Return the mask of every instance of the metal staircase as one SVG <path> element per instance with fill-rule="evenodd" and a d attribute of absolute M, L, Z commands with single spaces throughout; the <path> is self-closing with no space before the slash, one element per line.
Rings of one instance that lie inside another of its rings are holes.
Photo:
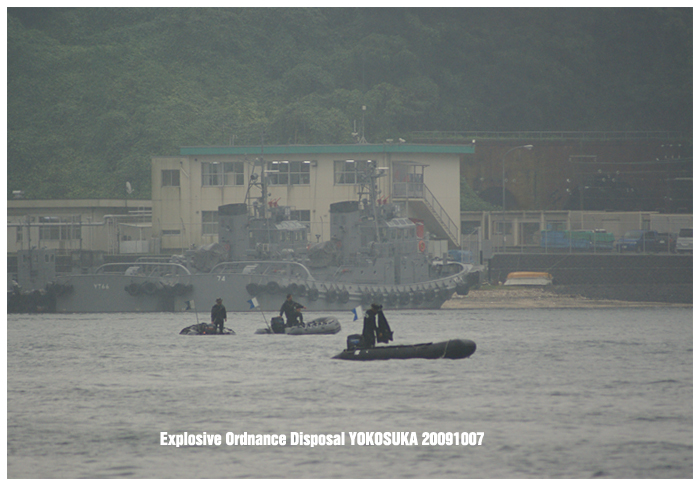
<path fill-rule="evenodd" d="M 432 192 L 423 182 L 393 182 L 393 198 L 394 202 L 405 201 L 410 213 L 416 217 L 423 220 L 427 228 L 433 233 L 449 240 L 450 246 L 456 248 L 460 248 L 460 233 L 459 226 L 453 221 Z"/>

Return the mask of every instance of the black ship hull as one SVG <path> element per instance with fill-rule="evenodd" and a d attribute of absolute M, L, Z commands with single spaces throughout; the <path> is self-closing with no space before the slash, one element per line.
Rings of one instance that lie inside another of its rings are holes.
<path fill-rule="evenodd" d="M 472 340 L 454 339 L 442 342 L 407 345 L 383 346 L 368 348 L 347 349 L 332 358 L 337 359 L 359 361 L 420 358 L 425 359 L 462 359 L 470 356 L 476 351 L 476 345 Z"/>

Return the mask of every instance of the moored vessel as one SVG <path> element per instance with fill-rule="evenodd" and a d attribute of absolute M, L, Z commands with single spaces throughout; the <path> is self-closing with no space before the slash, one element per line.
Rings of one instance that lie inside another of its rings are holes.
<path fill-rule="evenodd" d="M 330 240 L 309 244 L 306 225 L 290 219 L 290 209 L 267 204 L 266 173 L 251 178 L 251 187 L 260 187 L 261 197 L 245 203 L 236 203 L 219 206 L 219 242 L 169 257 L 142 259 L 132 263 L 102 265 L 95 273 L 63 275 L 57 278 L 57 284 L 72 291 L 56 294 L 56 312 L 173 312 L 208 308 L 215 295 L 223 297 L 228 311 L 249 311 L 249 300 L 255 297 L 263 311 L 276 311 L 288 293 L 301 300 L 309 311 L 341 311 L 376 302 L 389 309 L 437 309 L 456 292 L 462 296 L 479 283 L 481 267 L 472 264 L 433 258 L 426 251 L 426 239 L 418 236 L 415 221 L 401 216 L 399 207 L 377 196 L 375 181 L 384 174 L 375 167 L 369 167 L 357 177 L 361 182 L 357 200 L 332 203 L 330 209 Z"/>

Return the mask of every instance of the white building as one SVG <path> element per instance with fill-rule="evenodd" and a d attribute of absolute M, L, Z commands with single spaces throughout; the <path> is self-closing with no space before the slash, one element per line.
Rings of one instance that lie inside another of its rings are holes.
<path fill-rule="evenodd" d="M 218 241 L 218 207 L 229 203 L 252 203 L 262 195 L 256 187 L 248 188 L 252 175 L 262 176 L 263 170 L 268 179 L 267 204 L 290 207 L 293 219 L 308 223 L 311 241 L 326 241 L 329 237 L 329 209 L 331 203 L 358 199 L 359 170 L 371 163 L 386 174 L 378 182 L 378 202 L 400 204 L 404 209 L 403 216 L 423 221 L 425 230 L 436 239 L 445 240 L 453 247 L 459 247 L 460 193 L 460 156 L 475 153 L 471 145 L 419 145 L 393 144 L 361 144 L 353 145 L 184 147 L 179 156 L 153 157 L 152 163 L 153 238 L 159 239 L 162 252 L 178 251 Z"/>

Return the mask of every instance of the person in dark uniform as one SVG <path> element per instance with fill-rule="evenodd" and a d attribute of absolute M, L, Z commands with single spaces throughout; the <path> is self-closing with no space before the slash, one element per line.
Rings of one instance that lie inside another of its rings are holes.
<path fill-rule="evenodd" d="M 383 313 L 383 306 L 375 303 L 373 303 L 370 308 L 366 311 L 364 321 L 362 335 L 362 339 L 365 347 L 375 347 L 375 342 L 386 343 L 393 340 L 393 334 Z"/>
<path fill-rule="evenodd" d="M 211 310 L 211 321 L 214 326 L 216 332 L 223 334 L 224 323 L 227 319 L 226 307 L 222 303 L 222 299 L 217 297 L 216 303 Z"/>
<path fill-rule="evenodd" d="M 377 319 L 376 337 L 378 343 L 388 343 L 389 341 L 393 341 L 393 333 L 383 312 L 383 306 L 374 304 L 376 305 Z"/>
<path fill-rule="evenodd" d="M 375 337 L 377 328 L 376 321 L 377 312 L 380 307 L 376 304 L 372 304 L 370 308 L 365 312 L 362 336 L 363 347 L 375 347 Z"/>
<path fill-rule="evenodd" d="M 280 316 L 285 315 L 287 319 L 287 327 L 295 325 L 299 323 L 303 324 L 303 316 L 299 309 L 305 309 L 304 306 L 292 300 L 292 294 L 288 294 L 286 300 L 282 305 L 280 311 Z"/>

